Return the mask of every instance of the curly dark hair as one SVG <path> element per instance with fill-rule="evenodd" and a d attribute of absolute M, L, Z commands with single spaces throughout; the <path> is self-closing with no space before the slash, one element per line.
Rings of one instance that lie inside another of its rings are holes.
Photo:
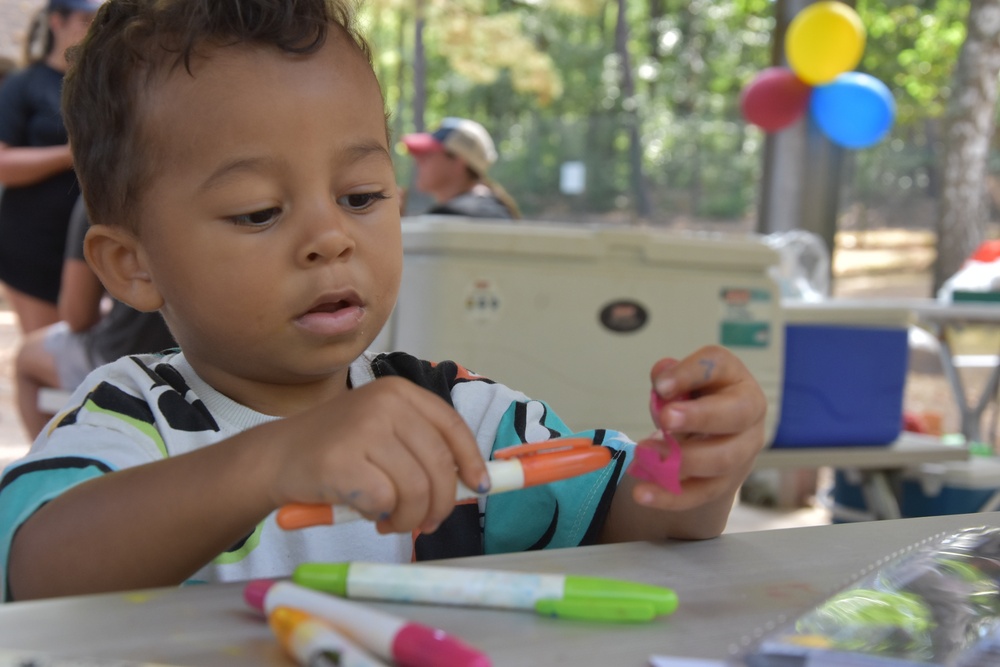
<path fill-rule="evenodd" d="M 355 27 L 353 7 L 344 0 L 109 0 L 101 6 L 84 41 L 69 52 L 70 66 L 63 84 L 62 110 L 72 149 L 74 163 L 92 223 L 121 224 L 136 230 L 139 199 L 155 171 L 156 150 L 145 131 L 142 115 L 144 91 L 159 78 L 183 67 L 190 73 L 193 63 L 206 49 L 240 45 L 267 45 L 290 54 L 308 54 L 319 50 L 328 38 L 348 38 L 372 64 L 371 49 Z"/>

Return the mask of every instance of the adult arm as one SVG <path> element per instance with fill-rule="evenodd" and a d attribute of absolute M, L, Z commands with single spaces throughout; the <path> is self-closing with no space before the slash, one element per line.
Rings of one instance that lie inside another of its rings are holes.
<path fill-rule="evenodd" d="M 73 165 L 69 144 L 40 147 L 13 147 L 0 142 L 0 182 L 6 187 L 20 187 L 32 185 L 59 173 L 69 170 Z"/>

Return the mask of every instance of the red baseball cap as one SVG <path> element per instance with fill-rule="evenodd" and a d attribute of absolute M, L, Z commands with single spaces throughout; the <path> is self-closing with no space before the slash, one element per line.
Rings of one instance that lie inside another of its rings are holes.
<path fill-rule="evenodd" d="M 402 141 L 412 155 L 418 155 L 446 151 L 463 159 L 468 167 L 482 177 L 486 177 L 490 166 L 497 160 L 497 153 L 491 137 L 482 125 L 472 120 L 448 117 L 444 119 L 440 127 L 432 133 L 416 133 L 403 136 Z"/>

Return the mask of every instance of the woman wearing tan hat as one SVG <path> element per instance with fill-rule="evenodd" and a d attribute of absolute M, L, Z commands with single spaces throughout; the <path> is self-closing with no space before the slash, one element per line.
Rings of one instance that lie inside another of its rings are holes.
<path fill-rule="evenodd" d="M 418 165 L 415 188 L 432 196 L 436 203 L 428 210 L 427 214 L 447 214 L 481 218 L 514 219 L 522 217 L 513 199 L 502 187 L 489 178 L 488 169 L 498 159 L 493 141 L 483 126 L 472 120 L 457 118 L 446 118 L 438 129 L 431 133 L 406 134 L 402 140 Z"/>

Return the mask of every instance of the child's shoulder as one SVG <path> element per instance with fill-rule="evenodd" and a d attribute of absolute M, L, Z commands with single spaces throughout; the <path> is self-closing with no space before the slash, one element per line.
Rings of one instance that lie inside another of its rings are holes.
<path fill-rule="evenodd" d="M 440 379 L 452 386 L 464 382 L 483 382 L 489 384 L 494 384 L 493 380 L 466 368 L 453 360 L 435 361 L 424 360 L 402 351 L 376 354 L 368 353 L 374 377 L 399 376 L 421 383 Z"/>
<path fill-rule="evenodd" d="M 203 385 L 179 349 L 161 353 L 130 355 L 101 366 L 90 373 L 71 395 L 62 412 L 54 419 L 50 433 L 84 420 L 86 414 L 99 414 L 102 423 L 113 419 L 133 425 L 141 423 L 152 425 L 156 423 L 183 424 L 182 430 L 190 430 L 189 423 L 205 421 L 204 394 Z"/>
<path fill-rule="evenodd" d="M 165 385 L 183 392 L 187 390 L 188 384 L 184 377 L 194 373 L 178 348 L 162 352 L 132 355 L 128 355 L 98 367 L 89 373 L 85 379 L 74 392 L 74 396 L 85 395 L 103 382 L 130 388 L 156 387 Z"/>
<path fill-rule="evenodd" d="M 513 398 L 528 400 L 524 394 L 465 367 L 453 360 L 434 361 L 424 360 L 402 351 L 374 354 L 366 352 L 372 379 L 395 376 L 407 379 L 446 398 L 458 391 L 464 393 L 481 393 L 485 395 L 511 394 Z"/>

